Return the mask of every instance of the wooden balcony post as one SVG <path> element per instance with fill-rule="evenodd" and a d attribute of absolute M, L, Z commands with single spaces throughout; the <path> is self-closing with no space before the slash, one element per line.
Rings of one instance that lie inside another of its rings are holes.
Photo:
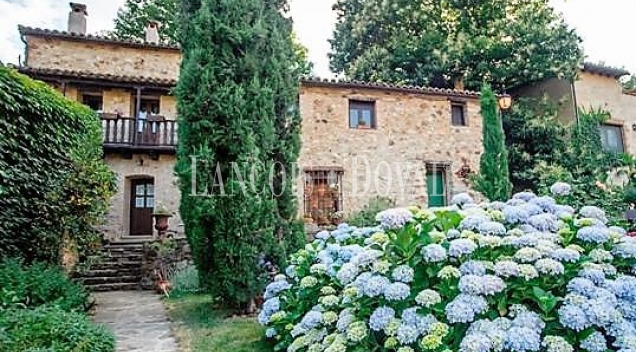
<path fill-rule="evenodd" d="M 134 114 L 134 125 L 133 140 L 133 144 L 137 144 L 137 140 L 136 140 L 138 132 L 139 116 L 141 105 L 141 97 L 142 87 L 136 87 L 136 106 Z"/>

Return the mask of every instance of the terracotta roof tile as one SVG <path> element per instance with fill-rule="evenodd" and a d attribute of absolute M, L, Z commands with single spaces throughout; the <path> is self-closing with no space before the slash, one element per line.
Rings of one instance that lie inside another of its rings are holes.
<path fill-rule="evenodd" d="M 449 96 L 475 98 L 479 97 L 481 93 L 474 91 L 427 87 L 407 85 L 394 84 L 379 82 L 370 82 L 354 80 L 336 79 L 324 79 L 317 77 L 310 76 L 301 78 L 301 84 L 304 84 L 314 86 L 333 87 L 352 88 L 359 88 L 376 89 L 396 91 L 410 93 L 433 95 Z"/>
<path fill-rule="evenodd" d="M 618 79 L 623 76 L 631 74 L 630 72 L 624 69 L 607 66 L 600 64 L 585 62 L 583 65 L 583 71 L 595 74 L 602 75 Z"/>
<path fill-rule="evenodd" d="M 131 76 L 106 74 L 83 71 L 56 69 L 36 68 L 21 66 L 23 67 L 15 67 L 19 72 L 27 75 L 34 76 L 56 77 L 63 78 L 72 78 L 104 81 L 125 83 L 146 84 L 167 87 L 172 87 L 176 86 L 177 82 L 176 80 L 142 76 Z"/>
<path fill-rule="evenodd" d="M 18 30 L 22 36 L 29 35 L 36 36 L 49 37 L 62 38 L 81 41 L 88 41 L 106 43 L 122 45 L 139 48 L 167 49 L 170 50 L 180 50 L 180 46 L 166 43 L 151 43 L 138 40 L 132 40 L 118 39 L 111 37 L 88 34 L 82 34 L 71 32 L 36 28 L 19 25 Z"/>

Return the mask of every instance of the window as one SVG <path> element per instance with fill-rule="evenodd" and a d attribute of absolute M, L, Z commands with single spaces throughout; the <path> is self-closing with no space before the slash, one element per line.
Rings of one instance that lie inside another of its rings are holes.
<path fill-rule="evenodd" d="M 305 183 L 304 190 L 304 213 L 306 218 L 312 218 L 315 223 L 319 225 L 323 225 L 330 224 L 341 218 L 343 208 L 342 185 L 342 171 L 335 169 L 313 169 L 304 171 L 304 179 Z"/>
<path fill-rule="evenodd" d="M 621 153 L 624 152 L 623 133 L 622 126 L 612 125 L 606 124 L 602 124 L 599 129 L 603 150 L 607 152 Z"/>
<path fill-rule="evenodd" d="M 363 129 L 376 128 L 375 103 L 374 101 L 365 101 L 349 100 L 349 124 L 350 128 L 359 129 Z"/>
<path fill-rule="evenodd" d="M 445 165 L 439 164 L 429 164 L 427 167 L 427 184 L 428 206 L 431 207 L 439 207 L 447 205 L 446 188 L 446 182 Z"/>
<path fill-rule="evenodd" d="M 103 112 L 103 95 L 101 91 L 81 91 L 81 103 L 87 106 L 94 111 L 99 112 Z"/>
<path fill-rule="evenodd" d="M 452 104 L 451 102 L 452 124 L 454 126 L 465 126 L 467 125 L 466 121 L 465 110 L 465 105 L 466 104 L 453 102 Z"/>

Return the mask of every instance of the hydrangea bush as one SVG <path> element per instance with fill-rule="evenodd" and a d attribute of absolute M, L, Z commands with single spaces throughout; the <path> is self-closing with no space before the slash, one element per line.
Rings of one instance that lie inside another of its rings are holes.
<path fill-rule="evenodd" d="M 291 257 L 291 265 L 268 286 L 264 294 L 265 302 L 258 318 L 260 323 L 267 326 L 266 336 L 276 342 L 276 350 L 319 352 L 372 351 L 445 351 L 478 352 L 495 351 L 600 352 L 611 351 L 636 352 L 636 278 L 632 272 L 636 260 L 636 240 L 626 236 L 624 229 L 610 226 L 603 210 L 595 207 L 572 208 L 556 201 L 570 192 L 568 184 L 556 184 L 552 190 L 555 198 L 527 193 L 516 194 L 509 201 L 477 204 L 466 194 L 455 196 L 450 207 L 429 209 L 411 208 L 393 209 L 378 213 L 378 227 L 358 228 L 341 224 L 336 231 L 318 233 L 315 240 Z"/>

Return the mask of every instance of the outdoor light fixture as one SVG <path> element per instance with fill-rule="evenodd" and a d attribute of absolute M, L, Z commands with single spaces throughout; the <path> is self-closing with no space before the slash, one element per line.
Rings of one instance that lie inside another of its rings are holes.
<path fill-rule="evenodd" d="M 504 94 L 500 96 L 498 103 L 500 108 L 502 111 L 506 111 L 510 109 L 512 105 L 512 97 L 508 94 L 504 93 Z"/>

